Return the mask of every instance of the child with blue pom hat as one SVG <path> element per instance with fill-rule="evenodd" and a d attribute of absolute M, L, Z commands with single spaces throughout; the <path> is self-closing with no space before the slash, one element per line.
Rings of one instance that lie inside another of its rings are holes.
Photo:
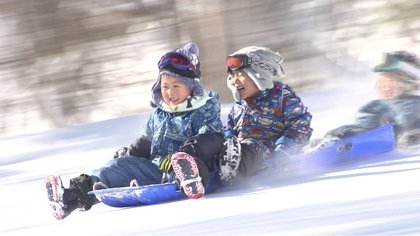
<path fill-rule="evenodd" d="M 76 209 L 89 210 L 98 200 L 87 192 L 100 188 L 114 188 L 130 186 L 132 182 L 138 185 L 158 184 L 163 181 L 173 181 L 179 183 L 180 187 L 188 198 L 199 198 L 204 195 L 208 177 L 208 172 L 212 170 L 215 156 L 211 152 L 222 147 L 216 146 L 219 140 L 223 140 L 223 127 L 220 118 L 220 105 L 217 93 L 205 90 L 200 80 L 201 76 L 199 58 L 199 50 L 197 45 L 191 42 L 182 47 L 164 54 L 158 63 L 159 73 L 157 80 L 152 88 L 152 102 L 155 109 L 150 116 L 146 124 L 145 133 L 130 146 L 119 149 L 111 160 L 99 169 L 93 170 L 91 174 L 83 174 L 70 180 L 69 188 L 65 188 L 59 176 L 51 175 L 46 178 L 45 182 L 48 198 L 54 217 L 58 219 L 63 219 Z M 207 133 L 208 140 L 205 144 L 205 148 L 195 147 L 193 143 L 188 142 L 190 137 L 198 137 Z"/>

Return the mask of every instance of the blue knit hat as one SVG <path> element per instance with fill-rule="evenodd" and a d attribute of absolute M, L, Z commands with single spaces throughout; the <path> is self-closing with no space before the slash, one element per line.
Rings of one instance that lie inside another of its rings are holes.
<path fill-rule="evenodd" d="M 204 87 L 200 80 L 201 75 L 199 57 L 199 49 L 197 44 L 193 42 L 188 42 L 184 47 L 175 49 L 174 51 L 182 54 L 189 58 L 193 65 L 194 65 L 196 74 L 196 78 L 189 77 L 185 75 L 181 75 L 181 73 L 173 67 L 169 66 L 160 69 L 158 77 L 156 83 L 152 87 L 152 105 L 158 105 L 162 102 L 161 87 L 160 81 L 162 75 L 166 75 L 171 76 L 176 78 L 192 90 L 192 96 L 199 97 L 204 96 Z"/>

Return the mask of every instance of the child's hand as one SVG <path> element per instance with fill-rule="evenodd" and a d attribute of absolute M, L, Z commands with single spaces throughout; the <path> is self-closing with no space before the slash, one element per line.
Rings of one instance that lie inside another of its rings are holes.
<path fill-rule="evenodd" d="M 171 155 L 167 155 L 166 157 L 162 159 L 159 165 L 159 170 L 160 170 L 165 173 L 168 173 L 173 170 L 172 169 Z"/>

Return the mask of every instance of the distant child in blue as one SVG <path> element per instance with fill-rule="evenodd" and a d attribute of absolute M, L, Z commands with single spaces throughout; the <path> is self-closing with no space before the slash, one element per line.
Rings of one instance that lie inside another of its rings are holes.
<path fill-rule="evenodd" d="M 215 156 L 199 149 L 192 144 L 187 142 L 191 137 L 202 134 L 209 134 L 209 140 L 223 140 L 223 127 L 220 117 L 220 105 L 217 92 L 206 92 L 200 80 L 199 48 L 195 43 L 189 43 L 183 47 L 164 54 L 158 63 L 159 73 L 156 83 L 152 86 L 152 102 L 155 108 L 146 125 L 146 132 L 129 147 L 119 149 L 113 159 L 99 169 L 93 171 L 91 175 L 83 174 L 78 177 L 71 179 L 69 188 L 64 188 L 60 177 L 51 175 L 46 178 L 46 186 L 51 207 L 55 218 L 63 219 L 76 209 L 89 210 L 97 201 L 94 196 L 86 194 L 94 189 L 123 187 L 130 186 L 131 184 L 140 185 L 158 184 L 162 182 L 162 175 L 167 182 L 167 173 L 172 174 L 168 181 L 177 181 L 186 195 L 190 198 L 200 198 L 204 194 L 209 169 L 213 166 Z M 219 149 L 222 147 L 218 146 L 213 149 Z M 193 153 L 191 150 L 198 151 Z"/>
<path fill-rule="evenodd" d="M 338 140 L 358 134 L 388 124 L 393 124 L 397 146 L 405 150 L 415 147 L 420 148 L 420 117 L 420 97 L 418 94 L 420 86 L 420 60 L 415 54 L 405 51 L 397 51 L 384 54 L 384 61 L 373 69 L 377 74 L 376 84 L 375 88 L 379 98 L 370 102 L 360 108 L 357 115 L 354 123 L 336 128 L 328 132 L 320 143 L 316 148 L 322 148 L 330 145 Z"/>

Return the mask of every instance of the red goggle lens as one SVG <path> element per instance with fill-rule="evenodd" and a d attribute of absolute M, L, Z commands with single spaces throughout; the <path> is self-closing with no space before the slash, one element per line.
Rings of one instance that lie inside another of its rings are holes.
<path fill-rule="evenodd" d="M 239 57 L 228 57 L 226 62 L 227 68 L 231 70 L 235 70 L 239 69 L 246 66 L 245 65 L 243 58 Z"/>
<path fill-rule="evenodd" d="M 183 56 L 178 54 L 168 54 L 161 58 L 160 63 L 167 63 L 165 62 L 170 61 L 175 64 L 180 65 L 189 66 L 191 64 L 190 60 Z"/>

